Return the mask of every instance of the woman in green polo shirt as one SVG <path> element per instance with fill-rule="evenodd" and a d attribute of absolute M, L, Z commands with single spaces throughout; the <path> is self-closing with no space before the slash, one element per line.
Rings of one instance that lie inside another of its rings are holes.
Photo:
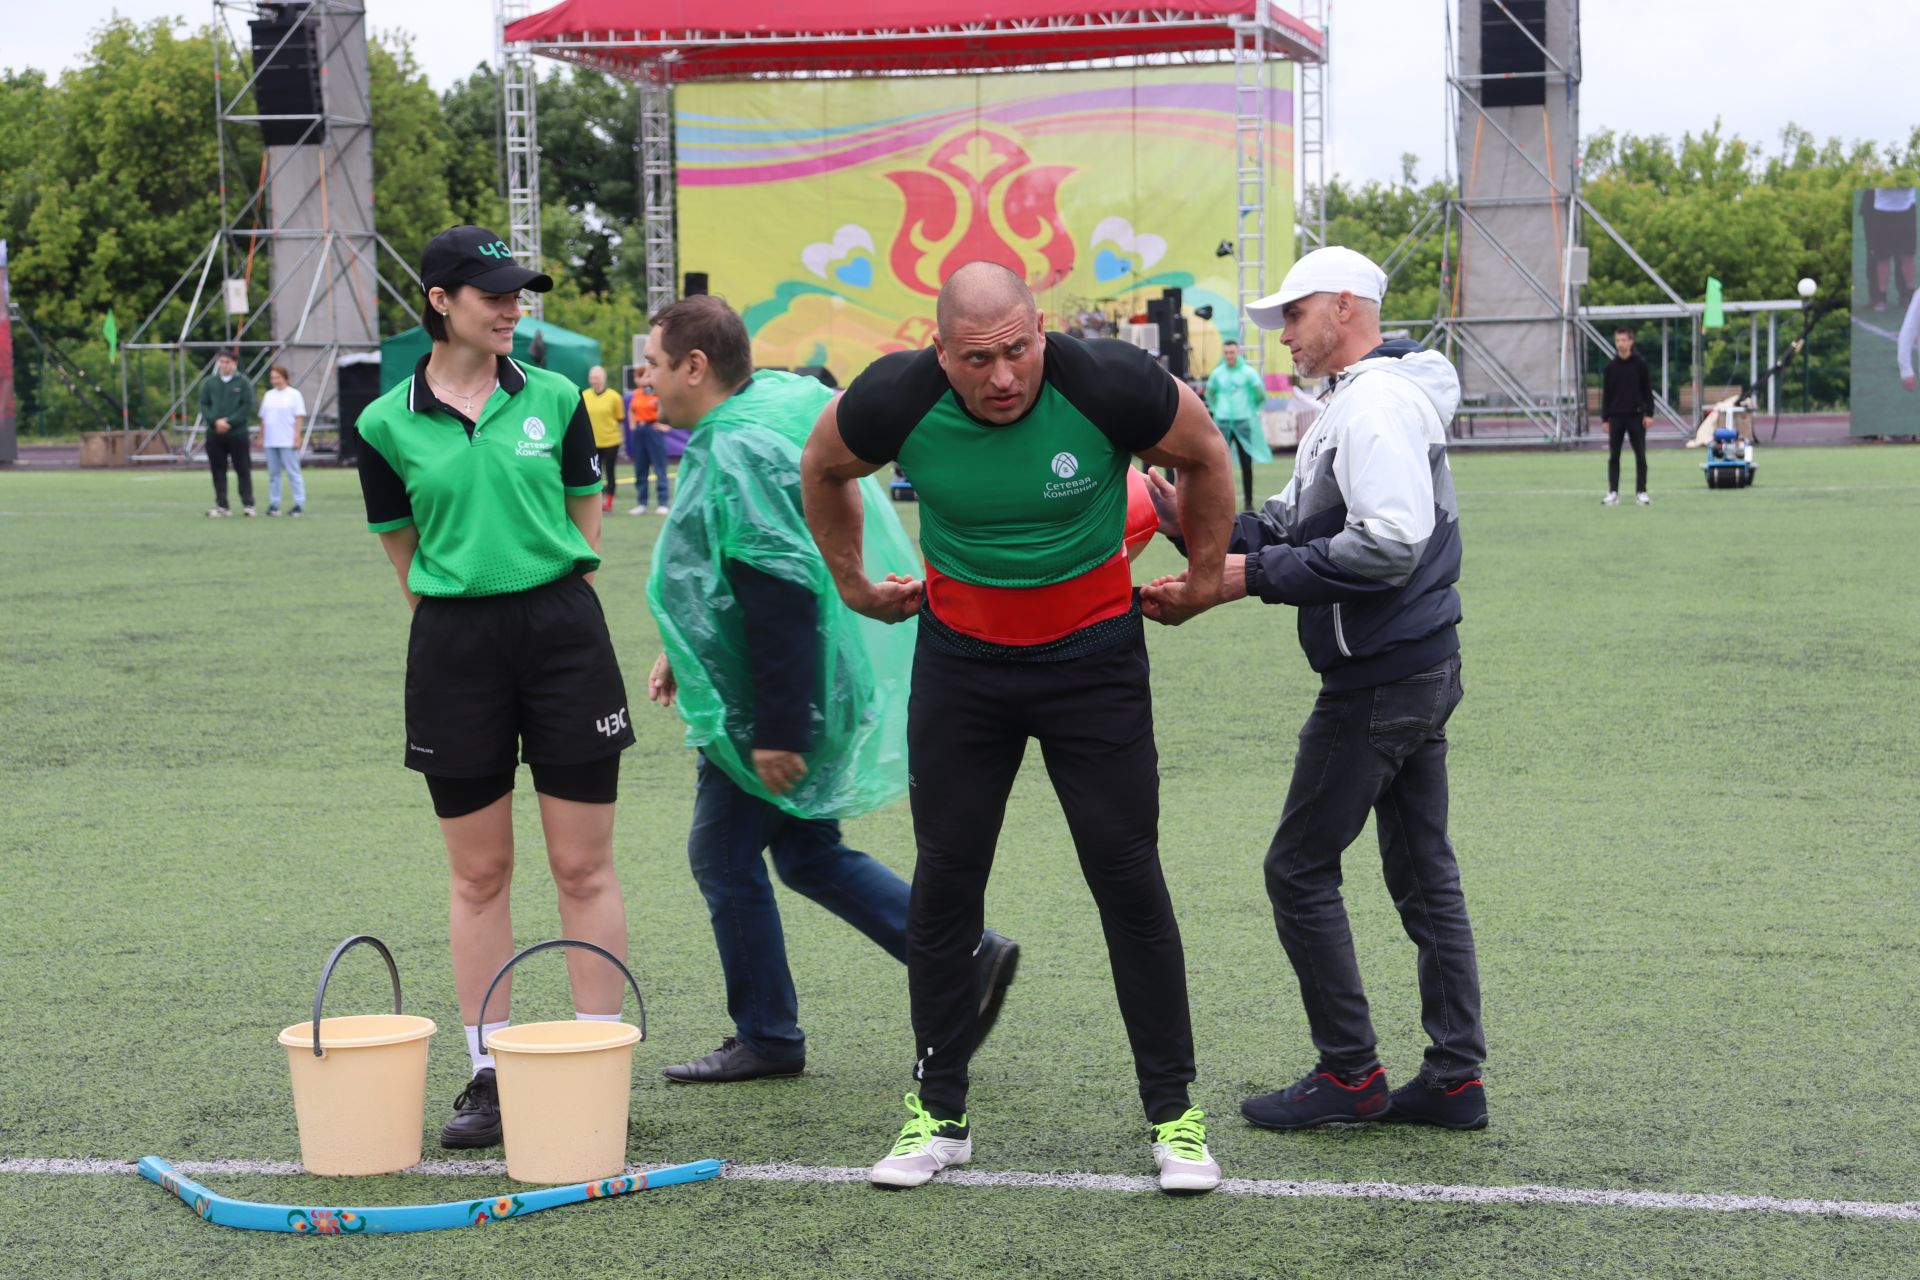
<path fill-rule="evenodd" d="M 551 278 L 518 265 L 493 232 L 461 225 L 428 243 L 421 268 L 431 349 L 408 378 L 362 412 L 360 473 L 370 529 L 379 534 L 413 612 L 405 684 L 406 765 L 424 773 L 447 848 L 452 881 L 450 928 L 453 968 L 474 1073 L 441 1137 L 444 1147 L 481 1147 L 501 1141 L 493 1063 L 483 1043 L 507 1018 L 506 983 L 489 1008 L 500 1021 L 479 1025 L 486 983 L 514 952 L 508 893 L 514 861 L 511 797 L 518 760 L 530 765 L 565 933 L 625 956 L 627 925 L 611 855 L 619 753 L 633 741 L 623 682 L 590 574 L 599 566 L 601 468 L 581 393 L 568 379 L 510 358 L 521 289 L 550 290 Z M 617 1020 L 622 997 L 621 977 L 606 966 L 569 960 L 577 1017 Z"/>

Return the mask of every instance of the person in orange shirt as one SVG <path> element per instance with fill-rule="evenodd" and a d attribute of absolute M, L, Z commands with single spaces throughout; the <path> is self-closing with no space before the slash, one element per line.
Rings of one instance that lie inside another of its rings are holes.
<path fill-rule="evenodd" d="M 628 511 L 630 515 L 647 514 L 646 489 L 649 468 L 654 472 L 657 502 L 655 514 L 667 514 L 670 497 L 665 435 L 670 425 L 661 420 L 658 398 L 636 372 L 636 383 L 629 400 L 627 452 L 635 470 L 636 505 Z"/>

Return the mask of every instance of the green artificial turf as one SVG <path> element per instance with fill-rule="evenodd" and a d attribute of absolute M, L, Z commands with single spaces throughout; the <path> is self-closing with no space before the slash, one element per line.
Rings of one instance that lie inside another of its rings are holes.
<path fill-rule="evenodd" d="M 1594 456 L 1460 454 L 1466 699 L 1452 721 L 1453 830 L 1481 948 L 1493 1126 L 1467 1135 L 1390 1126 L 1279 1136 L 1240 1123 L 1237 1099 L 1291 1081 L 1313 1062 L 1293 978 L 1275 939 L 1259 868 L 1314 689 L 1287 609 L 1241 603 L 1151 638 L 1162 774 L 1162 849 L 1187 945 L 1200 1080 L 1213 1146 L 1229 1177 L 1600 1188 L 1891 1201 L 1920 1200 L 1920 930 L 1915 538 L 1920 532 L 1920 448 L 1863 447 L 1767 452 L 1754 489 L 1707 492 L 1692 453 L 1655 453 L 1652 508 L 1602 508 Z M 421 780 L 400 766 L 405 611 L 348 473 L 314 470 L 307 519 L 208 521 L 201 473 L 0 474 L 0 963 L 0 1158 L 297 1159 L 281 1027 L 305 1019 L 321 961 L 342 936 L 372 931 L 395 948 L 412 1010 L 437 1019 L 426 1124 L 434 1129 L 466 1072 L 446 954 L 444 856 Z M 472 1232 L 329 1243 L 249 1236 L 204 1225 L 159 1189 L 131 1178 L 0 1175 L 0 1273 L 82 1275 L 744 1275 L 1920 1275 L 1920 1224 L 1672 1211 L 1141 1196 L 1044 1188 L 939 1187 L 892 1197 L 859 1185 L 727 1183 L 653 1192 Z M 641 738 L 624 762 L 617 857 L 652 1034 L 636 1055 L 632 1159 L 862 1166 L 886 1151 L 912 1060 L 902 968 L 819 907 L 782 896 L 810 1056 L 804 1078 L 729 1088 L 669 1088 L 655 1069 L 710 1050 L 729 1029 L 705 909 L 684 865 L 693 771 L 673 716 L 638 701 L 656 640 L 641 596 L 657 518 L 610 516 L 600 583 Z M 975 1169 L 1149 1174 L 1151 1165 L 1097 921 L 1035 752 L 1009 807 L 988 918 L 1025 945 L 1019 981 L 974 1073 Z M 1416 1069 L 1422 1047 L 1411 952 L 1375 870 L 1371 832 L 1348 855 L 1347 895 L 1386 1063 L 1396 1083 Z M 227 1195 L 372 1202 L 458 1199 L 499 1181 L 414 1176 L 353 1182 L 208 1176 Z M 557 914 L 523 773 L 515 930 L 523 943 L 557 935 Z M 904 805 L 847 824 L 850 841 L 908 872 L 913 849 Z M 384 970 L 363 950 L 342 963 L 329 1012 L 376 1012 L 386 998 Z M 523 964 L 514 1009 L 524 1019 L 568 1014 L 561 961 Z M 1136 576 L 1176 563 L 1157 545 Z"/>

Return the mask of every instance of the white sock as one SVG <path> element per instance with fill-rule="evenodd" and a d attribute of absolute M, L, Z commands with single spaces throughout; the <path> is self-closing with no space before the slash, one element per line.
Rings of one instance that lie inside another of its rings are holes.
<path fill-rule="evenodd" d="M 481 1052 L 481 1043 L 483 1035 L 490 1036 L 508 1026 L 509 1022 L 505 1020 L 487 1024 L 483 1027 L 470 1025 L 463 1027 L 469 1051 L 472 1073 L 476 1076 L 482 1069 L 491 1069 L 495 1067 L 493 1055 Z"/>
<path fill-rule="evenodd" d="M 623 1015 L 617 1011 L 613 1013 L 603 1014 L 586 1013 L 576 1010 L 575 1015 L 576 1020 L 585 1021 L 608 1022 L 619 1022 Z"/>

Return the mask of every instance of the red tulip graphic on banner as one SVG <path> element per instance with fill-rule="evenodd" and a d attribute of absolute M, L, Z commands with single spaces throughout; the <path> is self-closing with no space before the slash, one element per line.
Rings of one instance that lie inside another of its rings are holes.
<path fill-rule="evenodd" d="M 1076 169 L 1067 165 L 1038 165 L 1016 140 L 1000 132 L 974 126 L 948 139 L 933 152 L 924 169 L 887 172 L 906 200 L 905 216 L 891 246 L 890 261 L 896 277 L 912 291 L 937 296 L 942 280 L 960 266 L 975 260 L 995 261 L 1015 271 L 1034 289 L 1048 288 L 1066 277 L 1074 266 L 1075 248 L 1056 205 L 1059 186 Z"/>

